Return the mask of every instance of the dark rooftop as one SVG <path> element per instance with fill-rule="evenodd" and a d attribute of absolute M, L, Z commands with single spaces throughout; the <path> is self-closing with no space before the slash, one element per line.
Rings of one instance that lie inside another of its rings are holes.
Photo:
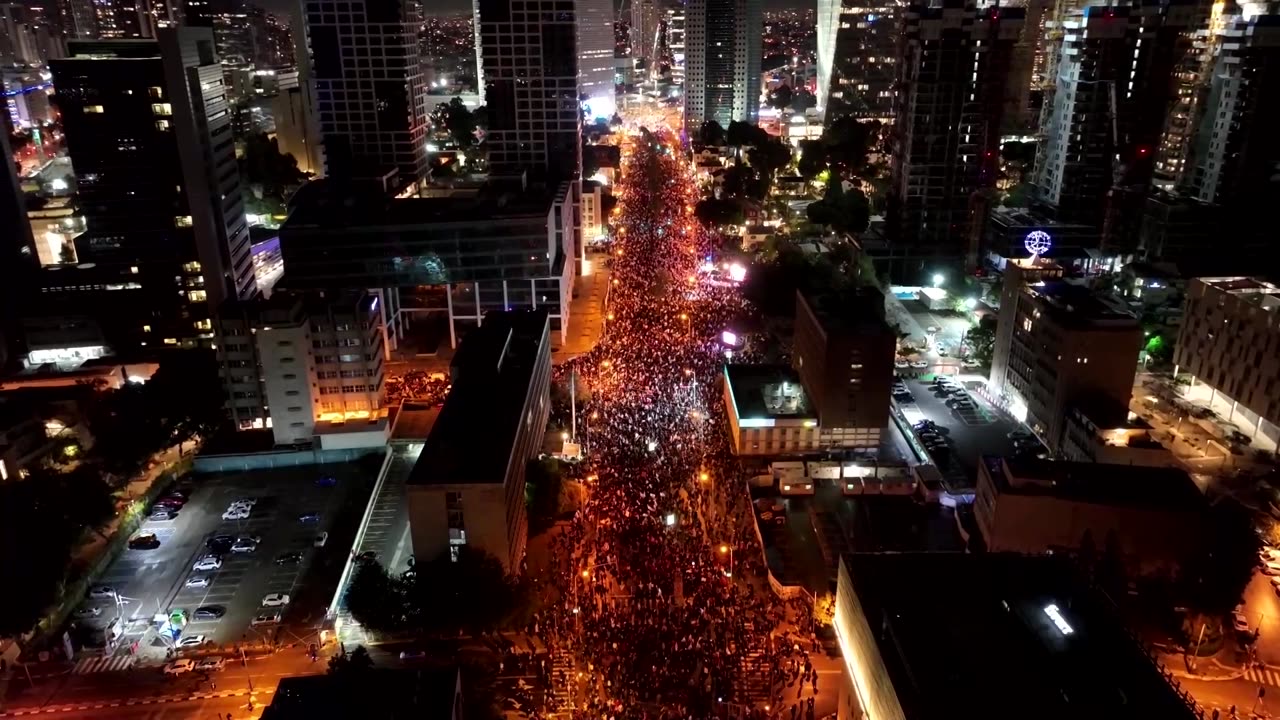
<path fill-rule="evenodd" d="M 1145 718 L 1188 720 L 1197 717 L 1190 705 L 1163 677 L 1157 666 L 1127 630 L 1108 601 L 1080 581 L 1065 558 L 994 554 L 897 553 L 844 555 L 842 561 L 875 644 L 904 715 L 912 720 L 949 720 L 953 718 L 1020 719 L 1030 717 L 1051 720 Z M 872 666 L 864 657 L 849 657 L 847 663 Z"/>
<path fill-rule="evenodd" d="M 334 183 L 322 180 L 308 183 L 290 200 L 289 218 L 280 230 L 284 232 L 300 228 L 324 228 L 335 229 L 345 226 L 383 226 L 483 222 L 515 217 L 546 217 L 554 200 L 553 193 L 534 189 L 522 192 L 496 186 L 487 187 L 475 196 L 390 199 L 374 184 L 358 182 Z"/>
<path fill-rule="evenodd" d="M 1131 314 L 1106 303 L 1087 287 L 1064 281 L 1054 280 L 1027 287 L 1024 291 L 1040 299 L 1042 304 L 1058 324 L 1067 327 L 1100 329 L 1109 328 L 1129 329 L 1138 327 L 1138 319 Z"/>
<path fill-rule="evenodd" d="M 262 715 L 262 720 L 314 720 L 320 718 L 360 718 L 364 720 L 396 720 L 412 718 L 451 718 L 458 684 L 458 670 L 454 668 L 412 670 L 370 669 L 360 678 L 358 687 L 351 687 L 351 681 L 331 675 L 318 675 L 282 678 L 271 702 Z"/>
<path fill-rule="evenodd" d="M 461 342 L 451 364 L 452 387 L 428 435 L 421 454 L 408 480 L 409 484 L 504 483 L 530 385 L 537 372 L 549 326 L 549 319 L 546 310 L 494 312 L 485 316 L 483 325 L 469 332 Z"/>
<path fill-rule="evenodd" d="M 829 334 L 839 333 L 868 335 L 893 332 L 885 320 L 885 303 L 883 293 L 875 287 L 862 286 L 839 292 L 815 293 L 796 291 L 797 297 L 803 304 L 797 302 L 797 313 L 804 306 L 809 307 L 825 332 Z"/>
<path fill-rule="evenodd" d="M 765 418 L 782 419 L 816 419 L 816 414 L 801 382 L 799 375 L 788 365 L 742 365 L 730 364 L 725 366 L 724 373 L 740 420 L 746 418 L 761 419 Z"/>
<path fill-rule="evenodd" d="M 1179 468 L 1046 460 L 1034 458 L 1018 459 L 984 456 L 982 460 L 1000 493 L 1049 496 L 1100 505 L 1133 506 L 1193 511 L 1205 507 L 1205 498 L 1188 474 Z"/>

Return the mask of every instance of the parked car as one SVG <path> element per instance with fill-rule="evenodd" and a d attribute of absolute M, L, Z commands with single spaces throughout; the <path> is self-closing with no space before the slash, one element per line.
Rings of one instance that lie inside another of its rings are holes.
<path fill-rule="evenodd" d="M 329 533 L 326 531 L 320 533 L 316 535 L 313 541 L 313 547 L 324 547 L 326 543 L 329 536 Z"/>
<path fill-rule="evenodd" d="M 200 571 L 208 571 L 220 569 L 222 563 L 221 559 L 215 556 L 207 556 L 196 561 L 193 566 L 193 570 Z"/>
<path fill-rule="evenodd" d="M 225 609 L 220 606 L 203 606 L 196 609 L 193 614 L 193 619 L 198 620 L 204 620 L 219 619 L 225 615 Z"/>
<path fill-rule="evenodd" d="M 206 547 L 213 551 L 224 547 L 229 549 L 230 545 L 234 543 L 236 539 L 234 536 L 222 534 L 211 537 L 206 542 Z"/>
<path fill-rule="evenodd" d="M 211 583 L 211 579 L 207 576 L 190 576 L 185 583 L 185 587 L 190 588 L 207 588 Z"/>
<path fill-rule="evenodd" d="M 231 546 L 230 551 L 237 554 L 244 553 L 251 553 L 256 551 L 257 543 L 240 540 Z"/>
<path fill-rule="evenodd" d="M 1238 633 L 1250 633 L 1250 627 L 1247 618 L 1241 609 L 1241 605 L 1237 607 L 1232 614 L 1232 628 Z"/>
<path fill-rule="evenodd" d="M 279 565 L 283 565 L 300 563 L 303 557 L 301 552 L 294 551 L 281 554 L 276 558 L 275 563 Z"/>
<path fill-rule="evenodd" d="M 94 606 L 84 606 L 79 608 L 73 613 L 76 618 L 84 619 L 96 617 L 100 616 L 103 608 Z"/>
<path fill-rule="evenodd" d="M 246 506 L 251 507 L 257 504 L 258 500 L 256 498 L 248 497 L 244 497 L 242 498 L 238 498 L 232 501 L 232 505 L 242 505 Z"/>
<path fill-rule="evenodd" d="M 322 476 L 315 481 L 315 485 L 319 487 L 333 487 L 337 481 L 335 476 Z"/>
<path fill-rule="evenodd" d="M 238 520 L 247 519 L 250 517 L 250 513 L 248 509 L 230 508 L 222 514 L 222 520 Z"/>
<path fill-rule="evenodd" d="M 236 542 L 250 543 L 257 544 L 262 542 L 262 536 L 258 535 L 241 535 L 236 538 Z"/>
<path fill-rule="evenodd" d="M 320 518 L 320 513 L 305 513 L 298 516 L 299 522 L 306 524 L 314 524 L 319 522 Z"/>
<path fill-rule="evenodd" d="M 281 619 L 281 612 L 265 612 L 255 616 L 250 623 L 255 626 L 265 624 L 279 623 Z"/>
<path fill-rule="evenodd" d="M 176 644 L 177 647 L 182 648 L 188 648 L 197 647 L 206 643 L 207 640 L 205 636 L 197 634 L 198 635 L 184 635 Z"/>
<path fill-rule="evenodd" d="M 201 672 L 213 672 L 222 670 L 226 664 L 226 658 L 222 657 L 211 657 L 202 659 L 196 663 L 195 670 Z"/>
<path fill-rule="evenodd" d="M 113 587 L 104 585 L 98 585 L 90 588 L 88 592 L 88 597 L 97 599 L 108 598 L 113 599 L 117 597 L 117 592 Z"/>
<path fill-rule="evenodd" d="M 929 367 L 929 363 L 927 361 L 919 360 L 910 363 L 910 367 L 916 369 L 923 369 Z"/>
<path fill-rule="evenodd" d="M 195 661 L 191 659 L 185 658 L 172 661 L 163 667 L 163 673 L 167 675 L 179 675 L 194 671 L 195 665 Z"/>
<path fill-rule="evenodd" d="M 150 550 L 158 548 L 161 544 L 158 536 L 152 533 L 144 533 L 132 537 L 128 542 L 129 549 L 138 550 Z"/>
<path fill-rule="evenodd" d="M 289 595 L 281 593 L 272 593 L 265 596 L 262 600 L 261 605 L 264 607 L 275 607 L 288 605 L 290 601 Z"/>
<path fill-rule="evenodd" d="M 177 514 L 174 510 L 163 506 L 157 506 L 152 511 L 148 517 L 148 520 L 153 522 L 173 520 L 177 515 Z"/>

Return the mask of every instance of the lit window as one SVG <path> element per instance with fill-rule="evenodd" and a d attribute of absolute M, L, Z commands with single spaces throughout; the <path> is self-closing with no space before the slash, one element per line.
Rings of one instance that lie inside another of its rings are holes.
<path fill-rule="evenodd" d="M 188 215 L 189 216 L 176 216 L 174 220 L 176 227 L 191 227 L 193 223 L 192 221 L 192 217 Z M 198 263 L 195 270 L 188 270 L 192 272 L 199 270 Z M 188 268 L 184 264 L 184 270 Z"/>
<path fill-rule="evenodd" d="M 164 131 L 169 130 L 170 126 L 169 120 L 161 119 L 155 122 L 155 126 L 157 130 Z"/>
<path fill-rule="evenodd" d="M 150 325 L 145 325 L 141 327 L 144 332 L 151 332 L 151 328 L 152 329 Z"/>
<path fill-rule="evenodd" d="M 182 267 L 185 272 L 195 273 L 200 271 L 201 267 L 200 263 L 196 261 L 192 261 L 190 262 L 184 263 Z"/>
<path fill-rule="evenodd" d="M 130 273 L 133 274 L 138 274 L 139 270 L 138 266 L 130 266 Z"/>
<path fill-rule="evenodd" d="M 211 321 L 208 319 L 201 319 L 203 320 L 198 320 L 193 323 L 194 327 L 199 330 L 211 330 Z"/>
<path fill-rule="evenodd" d="M 104 110 L 103 106 L 99 105 L 89 105 L 84 107 L 84 112 L 88 114 L 103 114 Z"/>
<path fill-rule="evenodd" d="M 157 86 L 152 87 L 148 88 L 149 94 L 153 99 L 163 99 L 163 92 L 162 88 Z"/>
<path fill-rule="evenodd" d="M 153 114 L 163 116 L 170 116 L 172 113 L 172 109 L 170 103 L 153 103 L 151 106 Z"/>
<path fill-rule="evenodd" d="M 163 338 L 163 343 L 167 345 L 176 345 L 178 341 L 174 338 Z"/>
<path fill-rule="evenodd" d="M 203 290 L 193 290 L 186 293 L 188 298 L 191 302 L 203 302 L 207 300 L 206 292 Z"/>

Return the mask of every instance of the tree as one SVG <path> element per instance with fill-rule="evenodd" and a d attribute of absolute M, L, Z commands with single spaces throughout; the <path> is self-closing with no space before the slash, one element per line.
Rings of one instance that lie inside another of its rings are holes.
<path fill-rule="evenodd" d="M 875 122 L 860 122 L 853 117 L 845 116 L 836 120 L 824 134 L 822 139 L 826 146 L 828 161 L 833 171 L 846 178 L 859 177 L 868 174 L 868 154 L 877 137 L 880 125 Z"/>
<path fill-rule="evenodd" d="M 823 198 L 810 204 L 806 209 L 807 215 L 811 222 L 830 226 L 838 232 L 856 234 L 866 230 L 870 219 L 870 205 L 865 195 L 859 190 L 855 188 L 846 191 L 843 187 L 843 181 L 833 175 L 828 182 L 826 191 Z"/>
<path fill-rule="evenodd" d="M 734 200 L 714 198 L 709 198 L 698 202 L 695 207 L 694 214 L 701 224 L 713 226 L 734 225 L 742 225 L 745 221 L 745 213 L 740 203 Z"/>
<path fill-rule="evenodd" d="M 529 535 L 537 535 L 551 527 L 559 513 L 559 507 L 563 472 L 559 462 L 553 459 L 529 460 L 526 472 L 526 503 L 528 510 Z"/>
<path fill-rule="evenodd" d="M 1203 538 L 1197 553 L 1181 564 L 1179 580 L 1187 605 L 1195 611 L 1211 617 L 1222 617 L 1232 610 L 1238 603 L 1257 566 L 1260 541 L 1252 528 L 1251 512 L 1233 499 L 1221 496 L 1211 505 L 1206 514 Z"/>
<path fill-rule="evenodd" d="M 786 167 L 791 161 L 791 148 L 784 143 L 771 137 L 769 140 L 753 147 L 748 151 L 747 156 L 748 161 L 753 168 L 757 168 L 766 179 L 771 179 L 776 172 Z"/>
<path fill-rule="evenodd" d="M 373 668 L 373 661 L 364 645 L 357 645 L 353 650 L 336 654 L 329 659 L 327 673 L 353 686 L 358 686 L 368 675 L 368 671 Z"/>
<path fill-rule="evenodd" d="M 756 168 L 740 163 L 736 163 L 725 169 L 723 177 L 722 192 L 726 197 L 736 199 L 748 198 L 760 202 L 767 196 L 769 185 L 768 179 Z"/>
<path fill-rule="evenodd" d="M 261 186 L 264 197 L 270 197 L 282 205 L 296 187 L 308 177 L 298 169 L 297 162 L 293 155 L 280 153 L 276 139 L 268 136 L 264 133 L 254 133 L 245 138 L 244 153 L 239 162 L 242 175 L 249 184 Z"/>
<path fill-rule="evenodd" d="M 518 586 L 505 572 L 500 562 L 493 556 L 470 545 L 458 546 L 456 561 L 447 552 L 425 564 L 419 561 L 413 579 L 407 584 L 409 616 L 421 629 L 452 632 L 459 630 L 482 632 L 494 630 L 515 610 L 521 597 Z"/>
<path fill-rule="evenodd" d="M 827 156 L 826 145 L 819 139 L 807 139 L 801 141 L 799 145 L 800 157 L 798 164 L 798 173 L 807 180 L 811 180 L 827 169 Z"/>
<path fill-rule="evenodd" d="M 360 561 L 346 593 L 346 604 L 353 618 L 371 630 L 379 632 L 395 631 L 404 627 L 406 617 L 405 597 L 402 586 L 397 579 L 391 578 L 384 567 L 375 561 Z"/>
<path fill-rule="evenodd" d="M 802 89 L 795 93 L 791 106 L 794 113 L 801 114 L 810 109 L 816 107 L 817 101 L 813 93 L 806 89 Z"/>
<path fill-rule="evenodd" d="M 721 147 L 727 144 L 727 138 L 725 130 L 719 123 L 713 120 L 708 120 L 703 122 L 699 132 L 700 139 L 703 145 L 711 147 Z"/>
<path fill-rule="evenodd" d="M 984 367 L 989 367 L 992 359 L 997 325 L 996 318 L 992 315 L 985 315 L 979 320 L 978 324 L 968 331 L 966 338 L 968 343 L 972 348 L 972 358 L 977 361 Z"/>
<path fill-rule="evenodd" d="M 794 99 L 795 93 L 789 85 L 783 84 L 771 91 L 768 96 L 768 105 L 780 111 L 790 107 Z"/>
<path fill-rule="evenodd" d="M 455 145 L 460 149 L 467 149 L 476 143 L 476 132 L 478 125 L 475 113 L 468 109 L 459 97 L 454 96 L 448 103 L 440 103 L 432 114 L 432 119 L 435 124 L 446 129 Z"/>
<path fill-rule="evenodd" d="M 758 145 L 768 141 L 770 137 L 767 132 L 755 125 L 741 121 L 732 121 L 726 132 L 726 141 L 729 146 L 739 148 Z"/>

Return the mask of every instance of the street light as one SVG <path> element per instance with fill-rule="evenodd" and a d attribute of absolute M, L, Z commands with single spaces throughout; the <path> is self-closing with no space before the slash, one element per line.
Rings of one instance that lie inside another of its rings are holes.
<path fill-rule="evenodd" d="M 941 273 L 935 273 L 932 277 L 932 285 L 936 288 L 941 286 L 945 280 L 945 276 Z"/>

